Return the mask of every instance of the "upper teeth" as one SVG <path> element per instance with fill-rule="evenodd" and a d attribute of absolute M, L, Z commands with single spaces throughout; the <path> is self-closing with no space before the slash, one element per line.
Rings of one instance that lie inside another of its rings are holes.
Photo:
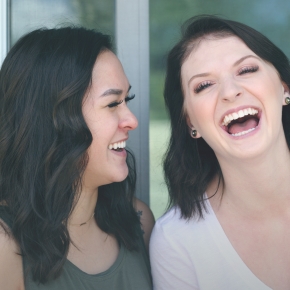
<path fill-rule="evenodd" d="M 247 115 L 254 115 L 258 114 L 258 110 L 252 108 L 248 108 L 246 109 L 240 110 L 237 112 L 232 113 L 227 115 L 224 117 L 222 125 L 227 126 L 233 120 L 237 120 L 235 119 L 241 118 Z"/>
<path fill-rule="evenodd" d="M 125 148 L 126 144 L 126 141 L 120 141 L 122 142 L 113 143 L 109 145 L 109 149 L 112 149 Z"/>

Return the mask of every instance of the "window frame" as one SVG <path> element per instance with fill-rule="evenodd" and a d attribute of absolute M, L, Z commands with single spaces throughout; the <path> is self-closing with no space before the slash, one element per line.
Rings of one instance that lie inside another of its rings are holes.
<path fill-rule="evenodd" d="M 136 192 L 136 196 L 149 205 L 149 115 L 149 27 L 149 0 L 116 0 L 115 5 L 116 12 L 115 17 L 115 34 L 116 38 L 117 54 L 122 63 L 125 72 L 132 87 L 132 93 L 136 94 L 134 101 L 129 105 L 131 109 L 136 116 L 139 122 L 138 128 L 130 133 L 130 137 L 128 141 L 128 146 L 134 153 L 136 160 L 137 181 Z"/>
<path fill-rule="evenodd" d="M 8 0 L 0 0 L 0 67 L 6 55 L 8 50 L 9 38 L 9 29 L 10 27 L 9 22 L 10 16 L 9 18 L 10 12 L 9 14 L 10 1 Z"/>

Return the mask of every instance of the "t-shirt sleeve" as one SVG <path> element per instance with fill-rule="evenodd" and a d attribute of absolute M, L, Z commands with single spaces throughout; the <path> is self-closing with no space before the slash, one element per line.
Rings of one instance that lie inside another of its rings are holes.
<path fill-rule="evenodd" d="M 157 222 L 153 230 L 150 242 L 150 257 L 153 281 L 153 289 L 156 290 L 195 290 L 199 289 L 195 271 L 191 258 L 188 252 L 188 248 L 187 241 L 182 236 L 186 237 L 186 232 L 188 228 L 186 226 L 184 229 L 180 228 L 175 232 L 174 226 L 165 227 L 157 221 Z"/>

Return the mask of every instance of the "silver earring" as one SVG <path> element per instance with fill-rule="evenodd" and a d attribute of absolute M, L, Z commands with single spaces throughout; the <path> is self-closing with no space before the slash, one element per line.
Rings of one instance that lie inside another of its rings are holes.
<path fill-rule="evenodd" d="M 195 137 L 197 136 L 197 132 L 194 128 L 191 133 L 192 137 L 196 138 Z M 289 101 L 290 101 L 290 100 L 289 99 Z"/>
<path fill-rule="evenodd" d="M 290 97 L 286 97 L 285 100 L 286 105 L 289 105 L 290 103 Z"/>

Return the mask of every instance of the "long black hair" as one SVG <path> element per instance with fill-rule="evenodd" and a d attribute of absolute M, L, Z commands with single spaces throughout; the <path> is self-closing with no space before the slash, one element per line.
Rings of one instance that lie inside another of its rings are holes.
<path fill-rule="evenodd" d="M 203 37 L 213 35 L 219 38 L 230 36 L 237 36 L 257 55 L 274 66 L 283 82 L 290 88 L 290 70 L 289 61 L 285 54 L 266 37 L 252 28 L 244 24 L 215 16 L 205 15 L 201 15 L 192 18 L 185 22 L 182 28 L 182 35 L 181 39 L 172 49 L 169 53 L 167 61 L 167 68 L 164 93 L 165 102 L 170 116 L 171 124 L 171 136 L 168 148 L 164 158 L 164 174 L 170 197 L 169 208 L 175 205 L 180 206 L 182 218 L 189 218 L 195 216 L 201 218 L 205 209 L 204 194 L 209 183 L 217 175 L 220 181 L 223 181 L 222 173 L 217 159 L 211 147 L 205 142 L 203 138 L 194 139 L 190 137 L 183 106 L 184 98 L 182 89 L 181 74 L 181 67 L 193 49 Z M 290 148 L 290 106 L 283 106 L 282 118 L 283 126 L 288 146 Z"/>
<path fill-rule="evenodd" d="M 103 51 L 112 49 L 110 37 L 99 32 L 79 27 L 65 27 L 56 29 L 38 29 L 22 37 L 11 49 L 4 61 L 0 73 L 0 202 L 5 205 L 13 217 L 12 234 L 17 243 L 35 281 L 43 283 L 58 276 L 66 259 L 70 242 L 70 238 L 67 227 L 67 221 L 77 201 L 83 173 L 88 161 L 87 150 L 92 142 L 92 136 L 82 114 L 82 105 L 85 94 L 90 87 L 93 68 L 99 54 Z M 95 219 L 102 230 L 115 236 L 119 243 L 131 250 L 138 249 L 138 227 L 140 223 L 132 205 L 136 176 L 133 156 L 129 152 L 127 162 L 129 169 L 129 175 L 124 181 L 103 186 L 99 189 L 99 194 L 95 212 Z"/>

